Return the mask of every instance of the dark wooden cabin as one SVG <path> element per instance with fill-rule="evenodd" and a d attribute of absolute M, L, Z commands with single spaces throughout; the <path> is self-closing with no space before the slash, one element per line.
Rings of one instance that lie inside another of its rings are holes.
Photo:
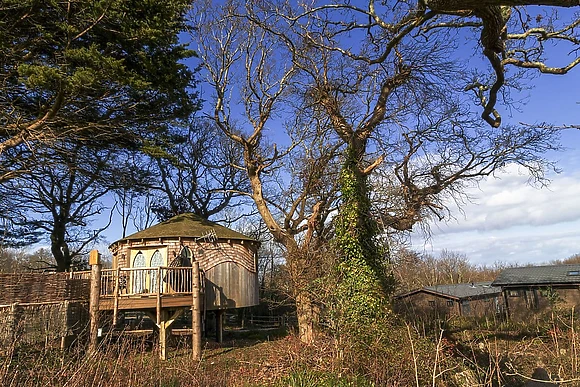
<path fill-rule="evenodd" d="M 395 308 L 398 312 L 406 315 L 411 318 L 415 317 L 439 319 L 447 319 L 456 316 L 463 316 L 476 317 L 493 316 L 501 311 L 501 288 L 492 286 L 490 282 L 480 282 L 478 283 L 471 283 L 427 286 L 395 297 Z"/>
<path fill-rule="evenodd" d="M 526 321 L 545 312 L 549 312 L 556 307 L 570 309 L 574 307 L 577 311 L 580 306 L 580 264 L 571 264 L 567 265 L 556 265 L 521 267 L 508 268 L 502 271 L 493 283 L 494 286 L 501 287 L 504 300 L 509 318 L 520 321 Z"/>

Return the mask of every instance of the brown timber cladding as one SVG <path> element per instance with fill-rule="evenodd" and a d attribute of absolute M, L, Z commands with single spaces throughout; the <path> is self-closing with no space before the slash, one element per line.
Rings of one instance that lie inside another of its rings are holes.
<path fill-rule="evenodd" d="M 456 316 L 468 316 L 477 317 L 492 316 L 496 313 L 497 307 L 497 302 L 494 297 L 487 297 L 464 299 L 460 299 L 449 298 L 426 292 L 419 292 L 404 298 L 398 302 L 398 311 L 410 315 L 414 316 L 418 315 L 436 318 L 446 318 Z"/>
<path fill-rule="evenodd" d="M 196 241 L 191 238 L 182 238 L 178 239 L 172 238 L 158 238 L 160 239 L 142 240 L 131 240 L 124 242 L 120 242 L 113 251 L 116 260 L 112 267 L 116 267 L 115 263 L 120 267 L 131 267 L 128 257 L 131 249 L 154 248 L 167 248 L 168 261 L 167 265 L 176 257 L 180 254 L 183 247 L 186 246 L 193 252 L 194 259 L 200 263 L 200 267 L 204 270 L 208 270 L 223 262 L 235 262 L 241 265 L 251 272 L 256 272 L 256 267 L 252 251 L 247 246 L 248 242 L 242 242 L 238 240 L 225 241 L 221 241 L 214 243 Z"/>
<path fill-rule="evenodd" d="M 573 308 L 578 309 L 580 306 L 580 290 L 578 285 L 559 285 L 550 287 L 534 287 L 530 286 L 522 287 L 510 287 L 504 289 L 505 300 L 507 304 L 510 318 L 519 321 L 528 321 L 544 313 L 550 312 L 555 309 L 561 309 L 570 310 Z"/>
<path fill-rule="evenodd" d="M 205 274 L 206 283 L 205 306 L 207 310 L 247 307 L 259 304 L 259 293 L 257 277 L 257 265 L 255 259 L 255 251 L 257 247 L 251 241 L 234 239 L 220 239 L 214 242 L 209 242 L 190 237 L 166 237 L 164 238 L 157 238 L 121 241 L 113 245 L 113 267 L 132 267 L 129 257 L 133 257 L 136 251 L 145 250 L 151 251 L 155 249 L 166 250 L 167 258 L 166 265 L 169 265 L 174 258 L 180 255 L 184 247 L 189 248 L 195 261 L 199 262 L 200 268 Z"/>

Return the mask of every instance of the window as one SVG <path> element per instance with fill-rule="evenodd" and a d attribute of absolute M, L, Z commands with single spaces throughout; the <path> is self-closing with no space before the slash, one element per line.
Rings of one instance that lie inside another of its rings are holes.
<path fill-rule="evenodd" d="M 164 264 L 164 260 L 162 255 L 159 250 L 155 250 L 155 251 L 152 256 L 150 262 L 150 267 L 153 267 L 152 268 L 161 266 Z M 157 292 L 157 271 L 150 271 L 150 286 L 149 286 L 152 291 L 153 292 Z"/>
<path fill-rule="evenodd" d="M 533 310 L 538 308 L 538 293 L 535 289 L 531 289 L 525 292 L 525 294 L 526 304 L 528 308 Z"/>
<path fill-rule="evenodd" d="M 130 259 L 129 263 L 131 268 L 135 269 L 128 272 L 129 280 L 129 284 L 127 292 L 131 294 L 155 293 L 158 291 L 157 286 L 158 281 L 164 284 L 165 280 L 162 274 L 162 278 L 158 278 L 158 272 L 156 268 L 167 265 L 167 249 L 163 247 L 161 248 L 149 248 L 144 245 L 141 249 L 131 249 Z"/>
<path fill-rule="evenodd" d="M 183 267 L 191 267 L 192 265 L 192 259 L 193 255 L 190 249 L 186 246 L 184 246 L 181 251 L 179 256 L 180 260 L 180 265 Z"/>
<path fill-rule="evenodd" d="M 447 306 L 449 307 L 453 307 L 454 303 L 453 300 L 448 300 L 447 302 Z"/>
<path fill-rule="evenodd" d="M 134 277 L 132 282 L 133 288 L 133 293 L 143 293 L 145 290 L 145 284 L 146 280 L 144 271 L 134 271 Z M 135 255 L 133 262 L 133 268 L 144 268 L 146 265 L 145 259 L 145 255 L 140 251 Z"/>
<path fill-rule="evenodd" d="M 580 271 L 576 270 L 572 270 L 574 271 L 568 271 L 567 275 L 570 276 L 580 276 Z"/>
<path fill-rule="evenodd" d="M 430 307 L 435 307 L 435 301 L 433 300 L 431 300 L 428 302 Z"/>
<path fill-rule="evenodd" d="M 520 292 L 517 290 L 508 290 L 508 292 L 507 292 L 509 297 L 520 297 Z"/>

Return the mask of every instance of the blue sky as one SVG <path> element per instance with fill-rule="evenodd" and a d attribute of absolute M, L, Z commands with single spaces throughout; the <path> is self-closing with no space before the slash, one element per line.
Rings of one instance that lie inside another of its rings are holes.
<path fill-rule="evenodd" d="M 556 162 L 562 173 L 549 175 L 551 182 L 546 188 L 529 185 L 529 177 L 522 170 L 510 165 L 504 171 L 468 190 L 471 201 L 457 208 L 450 202 L 452 219 L 446 222 L 431 223 L 429 236 L 417 230 L 411 236 L 411 243 L 415 250 L 436 255 L 444 249 L 465 253 L 472 262 L 478 264 L 492 264 L 498 261 L 510 263 L 541 263 L 564 258 L 580 252 L 580 168 L 579 164 L 580 130 L 570 129 L 562 132 L 562 144 L 567 148 L 559 153 L 546 155 Z M 498 105 L 504 124 L 523 122 L 527 123 L 546 122 L 558 125 L 569 124 L 580 125 L 580 67 L 563 76 L 549 75 L 538 75 L 523 82 L 534 87 L 513 97 L 522 100 L 519 111 L 508 111 L 505 106 Z M 576 55 L 563 51 L 565 47 L 557 47 L 556 55 L 550 57 L 554 66 L 565 65 L 567 55 Z M 105 234 L 109 243 L 121 237 L 119 228 L 112 226 Z M 474 50 L 465 45 L 457 56 L 469 61 Z M 478 56 L 472 65 L 487 67 L 487 63 Z M 204 93 L 203 97 L 211 101 L 211 95 Z"/>
<path fill-rule="evenodd" d="M 417 231 L 413 233 L 411 239 L 414 248 L 422 252 L 437 255 L 444 249 L 465 253 L 472 262 L 478 264 L 492 264 L 497 261 L 511 263 L 542 263 L 565 258 L 580 252 L 580 130 L 570 129 L 562 132 L 562 144 L 566 149 L 561 152 L 547 155 L 549 159 L 556 161 L 561 172 L 548 174 L 551 182 L 547 187 L 537 187 L 529 184 L 527 174 L 514 166 L 508 166 L 505 171 L 468 190 L 472 201 L 462 206 L 461 211 L 451 203 L 453 219 L 446 223 L 430 223 L 431 236 Z M 544 75 L 531 80 L 535 87 L 524 92 L 523 96 L 529 95 L 520 112 L 514 112 L 513 117 L 508 118 L 504 110 L 504 122 L 521 122 L 530 123 L 546 121 L 559 125 L 567 124 L 580 125 L 580 68 L 564 76 Z"/>

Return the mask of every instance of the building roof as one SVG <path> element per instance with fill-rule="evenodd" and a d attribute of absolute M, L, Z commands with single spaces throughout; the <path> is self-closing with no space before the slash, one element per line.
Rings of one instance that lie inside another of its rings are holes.
<path fill-rule="evenodd" d="M 156 238 L 179 237 L 206 238 L 211 239 L 210 235 L 218 239 L 228 239 L 254 241 L 256 240 L 223 226 L 205 219 L 192 213 L 185 213 L 172 218 L 126 237 L 112 244 L 127 240 L 152 239 Z"/>
<path fill-rule="evenodd" d="M 501 272 L 493 283 L 494 286 L 507 286 L 530 285 L 576 284 L 580 284 L 580 264 L 569 264 L 567 265 L 533 266 L 527 267 L 517 267 L 505 269 Z"/>
<path fill-rule="evenodd" d="M 492 283 L 488 281 L 488 282 L 469 283 L 457 284 L 449 284 L 430 286 L 415 290 L 411 292 L 397 296 L 397 298 L 402 298 L 421 292 L 425 292 L 444 297 L 458 300 L 484 296 L 487 295 L 496 295 L 501 293 L 501 288 L 492 285 Z"/>

